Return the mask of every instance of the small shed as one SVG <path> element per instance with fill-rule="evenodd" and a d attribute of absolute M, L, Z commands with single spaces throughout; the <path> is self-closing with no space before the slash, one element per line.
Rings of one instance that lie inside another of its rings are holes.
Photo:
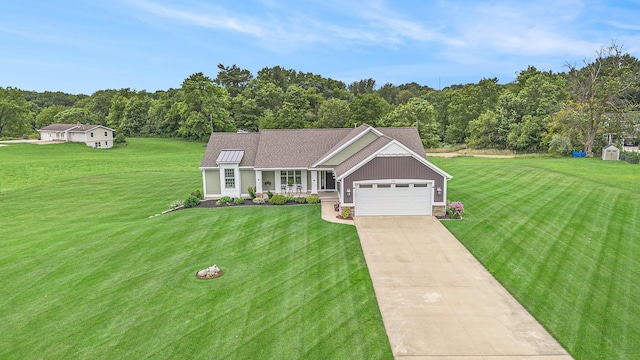
<path fill-rule="evenodd" d="M 608 144 L 610 145 L 605 146 L 602 151 L 602 159 L 605 160 L 612 160 L 616 161 L 620 159 L 620 150 L 612 144 Z"/>

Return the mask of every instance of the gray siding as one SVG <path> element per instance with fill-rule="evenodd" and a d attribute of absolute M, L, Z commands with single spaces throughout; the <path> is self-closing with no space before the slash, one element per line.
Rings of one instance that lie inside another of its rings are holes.
<path fill-rule="evenodd" d="M 353 182 L 365 180 L 411 179 L 434 180 L 434 190 L 438 187 L 444 188 L 444 177 L 412 157 L 406 156 L 401 157 L 376 157 L 356 171 L 348 176 L 344 180 L 344 189 L 348 188 L 353 189 Z M 348 197 L 345 191 L 345 203 L 353 203 L 353 193 Z M 443 195 L 438 196 L 435 192 L 433 202 L 443 202 Z"/>

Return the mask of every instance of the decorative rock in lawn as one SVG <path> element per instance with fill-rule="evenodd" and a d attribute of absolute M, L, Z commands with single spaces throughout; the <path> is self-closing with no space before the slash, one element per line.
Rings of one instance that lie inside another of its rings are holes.
<path fill-rule="evenodd" d="M 205 269 L 201 270 L 196 273 L 196 276 L 200 279 L 210 279 L 219 277 L 223 275 L 223 271 L 217 267 L 218 266 L 214 264 L 214 265 Z"/>

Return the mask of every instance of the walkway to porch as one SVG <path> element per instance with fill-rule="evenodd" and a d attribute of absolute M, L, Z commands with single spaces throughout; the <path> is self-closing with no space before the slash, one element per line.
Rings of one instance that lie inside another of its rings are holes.
<path fill-rule="evenodd" d="M 354 220 L 347 220 L 340 218 L 336 217 L 340 214 L 334 210 L 334 204 L 339 201 L 337 192 L 320 192 L 318 195 L 321 201 L 322 219 L 329 222 L 338 223 L 343 224 L 354 225 Z"/>

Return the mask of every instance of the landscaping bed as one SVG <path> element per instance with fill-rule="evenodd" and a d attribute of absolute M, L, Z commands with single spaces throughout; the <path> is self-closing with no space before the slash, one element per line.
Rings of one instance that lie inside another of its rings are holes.
<path fill-rule="evenodd" d="M 293 201 L 288 201 L 282 205 L 278 205 L 267 202 L 262 204 L 258 204 L 254 203 L 252 199 L 244 199 L 242 204 L 238 204 L 233 201 L 228 204 L 222 204 L 218 205 L 216 200 L 202 200 L 196 207 L 209 208 L 221 207 L 238 206 L 245 206 L 249 205 L 254 206 L 271 206 L 294 205 L 302 205 L 307 203 L 300 203 Z M 318 203 L 319 205 L 320 201 L 319 199 Z"/>

